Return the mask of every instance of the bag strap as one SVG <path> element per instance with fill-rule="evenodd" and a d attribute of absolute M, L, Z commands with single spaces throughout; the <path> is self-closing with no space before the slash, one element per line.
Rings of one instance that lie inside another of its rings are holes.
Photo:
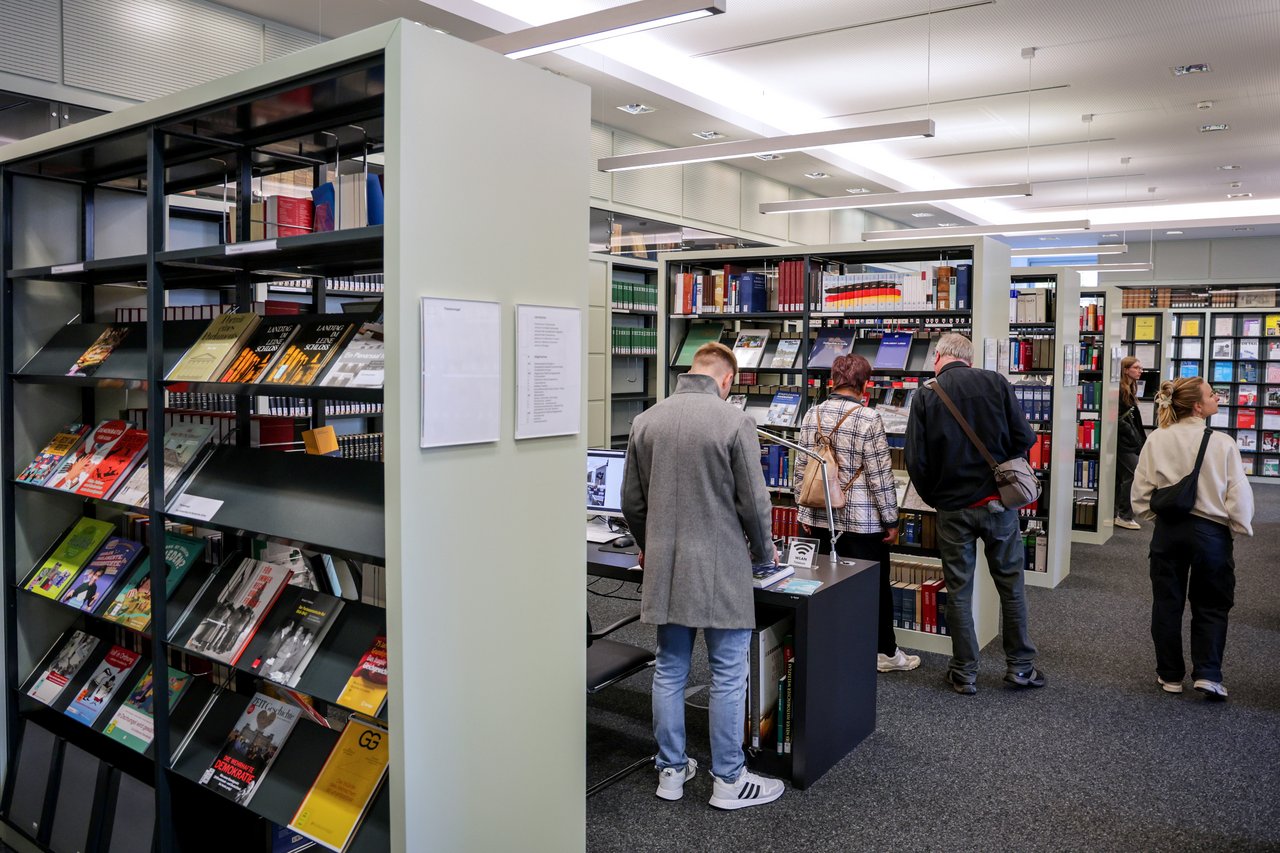
<path fill-rule="evenodd" d="M 834 453 L 834 443 L 833 436 L 846 419 L 858 409 L 861 404 L 853 403 L 851 407 L 845 412 L 831 429 L 824 435 L 821 428 L 821 410 L 817 412 L 815 428 L 819 437 L 827 440 L 832 445 Z M 841 488 L 838 479 L 838 463 L 837 461 L 836 486 L 843 492 L 847 492 L 860 475 L 863 467 L 859 467 L 849 481 Z"/>
<path fill-rule="evenodd" d="M 1198 477 L 1207 448 L 1208 444 L 1213 433 L 1212 429 L 1206 426 L 1201 442 L 1194 467 L 1191 475 L 1198 480 Z"/>
<path fill-rule="evenodd" d="M 978 437 L 970 425 L 959 412 L 953 401 L 941 386 L 936 378 L 927 382 L 925 386 L 936 392 L 974 446 L 993 470 L 997 468 L 998 464 Z"/>

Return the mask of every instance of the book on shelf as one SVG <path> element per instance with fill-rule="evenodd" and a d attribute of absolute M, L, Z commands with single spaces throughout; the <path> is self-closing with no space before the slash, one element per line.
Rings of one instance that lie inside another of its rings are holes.
<path fill-rule="evenodd" d="M 913 337 L 913 332 L 886 332 L 881 339 L 875 359 L 872 366 L 873 370 L 905 370 L 909 359 Z"/>
<path fill-rule="evenodd" d="M 326 321 L 304 324 L 284 348 L 259 381 L 264 384 L 309 385 L 321 374 L 355 329 L 354 324 Z"/>
<path fill-rule="evenodd" d="M 1234 380 L 1233 371 L 1233 363 L 1228 361 L 1214 361 L 1212 364 L 1212 382 L 1230 382 Z"/>
<path fill-rule="evenodd" d="M 1240 339 L 1239 346 L 1238 358 L 1241 359 L 1255 360 L 1259 358 L 1260 341 L 1256 339 Z"/>
<path fill-rule="evenodd" d="M 1262 415 L 1262 426 L 1266 429 L 1280 429 L 1280 409 L 1272 408 L 1264 408 Z M 1280 388 L 1269 393 L 1267 405 L 1269 406 L 1280 405 Z M 1273 402 L 1272 395 L 1276 395 Z"/>
<path fill-rule="evenodd" d="M 1280 337 L 1280 314 L 1267 314 L 1264 319 L 1264 335 L 1267 337 Z"/>
<path fill-rule="evenodd" d="M 263 319 L 256 313 L 230 313 L 217 316 L 165 377 L 167 381 L 205 382 L 218 377 L 243 346 L 245 341 Z"/>
<path fill-rule="evenodd" d="M 1239 431 L 1236 434 L 1236 442 L 1239 450 L 1243 452 L 1256 452 L 1258 449 L 1258 440 L 1257 433 L 1251 430 Z"/>
<path fill-rule="evenodd" d="M 1270 361 L 1280 361 L 1280 339 L 1276 340 L 1267 340 L 1267 351 L 1266 358 Z"/>
<path fill-rule="evenodd" d="M 89 469 L 84 479 L 75 489 L 75 493 L 90 498 L 105 499 L 111 497 L 146 456 L 148 445 L 148 436 L 145 430 L 132 428 L 125 431 Z"/>
<path fill-rule="evenodd" d="M 1241 460 L 1243 472 L 1246 476 L 1254 476 L 1256 472 L 1256 458 L 1253 454 L 1241 453 Z"/>
<path fill-rule="evenodd" d="M 1268 430 L 1261 433 L 1260 446 L 1261 453 L 1280 453 L 1280 433 L 1274 431 Z"/>
<path fill-rule="evenodd" d="M 301 712 L 293 705 L 256 692 L 212 763 L 200 776 L 198 783 L 215 791 L 241 805 L 248 805 L 298 720 Z"/>
<path fill-rule="evenodd" d="M 745 411 L 748 403 L 748 395 L 739 393 L 735 394 L 730 394 L 726 399 L 727 402 L 741 410 Z"/>
<path fill-rule="evenodd" d="M 738 333 L 733 349 L 739 370 L 747 370 L 759 367 L 770 335 L 770 329 L 741 329 Z"/>
<path fill-rule="evenodd" d="M 1211 357 L 1215 359 L 1231 359 L 1235 357 L 1234 350 L 1235 339 L 1226 338 L 1228 339 L 1214 339 L 1212 342 L 1212 353 Z"/>
<path fill-rule="evenodd" d="M 52 477 L 55 471 L 65 458 L 75 451 L 92 429 L 90 425 L 78 423 L 71 423 L 53 437 L 45 447 L 17 477 L 16 481 L 40 485 L 45 485 Z"/>
<path fill-rule="evenodd" d="M 340 852 L 347 849 L 385 777 L 390 753 L 389 733 L 385 727 L 374 721 L 357 716 L 352 716 L 289 824 L 290 828 L 303 833 L 328 849 Z"/>
<path fill-rule="evenodd" d="M 102 614 L 104 619 L 138 631 L 145 631 L 151 620 L 151 583 L 150 573 L 151 555 L 147 556 L 139 565 L 127 582 L 120 588 L 112 602 Z M 200 559 L 205 547 L 205 540 L 172 531 L 166 531 L 164 563 L 165 569 L 166 593 L 171 595 L 194 564 Z"/>
<path fill-rule="evenodd" d="M 382 323 L 364 323 L 335 360 L 319 384 L 324 387 L 383 388 L 385 373 L 385 345 Z"/>
<path fill-rule="evenodd" d="M 98 424 L 90 434 L 82 442 L 67 453 L 44 485 L 48 487 L 75 492 L 85 481 L 91 472 L 107 455 L 115 444 L 129 430 L 135 426 L 133 423 L 121 420 L 104 420 Z"/>
<path fill-rule="evenodd" d="M 235 665 L 254 636 L 267 613 L 282 591 L 291 573 L 288 567 L 249 558 L 243 558 L 185 644 L 185 648 L 226 664 Z"/>
<path fill-rule="evenodd" d="M 752 567 L 752 585 L 756 588 L 766 588 L 794 574 L 794 566 L 770 563 Z"/>
<path fill-rule="evenodd" d="M 1258 403 L 1258 389 L 1256 385 L 1250 385 L 1242 384 L 1237 387 L 1236 405 L 1243 406 L 1256 406 Z"/>
<path fill-rule="evenodd" d="M 808 367 L 818 369 L 829 369 L 837 357 L 848 354 L 852 349 L 855 336 L 855 330 L 851 328 L 823 327 L 818 330 L 818 334 L 809 356 Z"/>
<path fill-rule="evenodd" d="M 1179 364 L 1178 376 L 1181 378 L 1188 378 L 1200 375 L 1200 366 L 1198 361 L 1181 361 Z"/>
<path fill-rule="evenodd" d="M 1134 340 L 1139 341 L 1152 341 L 1156 340 L 1156 324 L 1157 318 L 1153 315 L 1140 315 L 1134 317 Z"/>
<path fill-rule="evenodd" d="M 1183 336 L 1198 336 L 1202 333 L 1200 326 L 1201 322 L 1200 318 L 1196 317 L 1180 317 L 1179 334 Z"/>
<path fill-rule="evenodd" d="M 1235 318 L 1231 315 L 1219 315 L 1214 317 L 1213 330 L 1213 335 L 1232 336 L 1235 332 Z"/>
<path fill-rule="evenodd" d="M 791 427 L 796 425 L 802 394 L 798 391 L 788 391 L 780 390 L 775 393 L 772 400 L 765 418 L 766 425 Z"/>
<path fill-rule="evenodd" d="M 1231 426 L 1230 413 L 1228 409 L 1220 409 L 1212 415 L 1211 415 L 1208 422 L 1210 427 L 1221 427 L 1225 428 Z"/>
<path fill-rule="evenodd" d="M 771 360 L 768 367 L 779 369 L 789 369 L 794 366 L 801 342 L 799 338 L 783 338 L 778 341 Z"/>
<path fill-rule="evenodd" d="M 1203 354 L 1203 348 L 1201 339 L 1184 339 L 1180 341 L 1180 357 L 1187 359 L 1200 359 Z M 1150 364 L 1154 364 L 1154 351 L 1148 359 L 1140 359 L 1144 365 Z M 1135 356 L 1137 349 L 1135 346 Z"/>
<path fill-rule="evenodd" d="M 1238 381 L 1246 383 L 1257 383 L 1259 375 L 1259 365 L 1254 362 L 1237 362 L 1238 374 Z"/>
<path fill-rule="evenodd" d="M 127 336 L 130 330 L 129 326 L 108 326 L 68 370 L 66 376 L 83 377 L 92 377 L 114 351 L 118 348 Z"/>
<path fill-rule="evenodd" d="M 62 595 L 111 535 L 115 526 L 108 522 L 81 517 L 74 525 L 39 568 L 35 570 L 24 586 L 26 590 L 50 599 L 57 599 Z"/>
<path fill-rule="evenodd" d="M 99 643 L 100 639 L 81 630 L 74 630 L 66 638 L 51 661 L 40 673 L 27 691 L 27 695 L 47 705 L 52 705 L 57 701 L 68 684 L 73 680 L 91 658 Z"/>
<path fill-rule="evenodd" d="M 215 425 L 178 421 L 166 427 L 163 446 L 164 486 L 166 497 L 178 481 L 190 468 L 207 441 L 212 437 Z M 143 509 L 149 504 L 149 460 L 143 459 L 128 479 L 113 496 L 113 500 Z"/>
<path fill-rule="evenodd" d="M 1241 337 L 1255 337 L 1262 335 L 1262 317 L 1255 315 L 1247 315 L 1241 318 Z"/>
<path fill-rule="evenodd" d="M 784 642 L 794 629 L 794 620 L 788 616 L 765 627 L 753 629 L 749 649 L 748 722 L 750 737 L 748 745 L 754 748 L 768 747 L 776 742 L 778 695 L 778 685 L 785 672 Z"/>
<path fill-rule="evenodd" d="M 291 687 L 297 686 L 305 670 L 343 607 L 343 601 L 325 593 L 288 585 L 282 592 L 247 649 L 244 659 L 247 663 L 246 669 L 271 681 Z"/>
<path fill-rule="evenodd" d="M 260 381 L 263 374 L 300 327 L 298 323 L 263 319 L 224 370 L 218 377 L 218 382 L 252 384 Z"/>
<path fill-rule="evenodd" d="M 1263 458 L 1260 475 L 1266 477 L 1280 477 L 1280 459 L 1273 457 Z"/>
<path fill-rule="evenodd" d="M 66 714 L 88 725 L 93 725 L 117 692 L 123 688 L 129 674 L 140 659 L 140 654 L 115 644 L 108 651 L 103 661 L 97 665 L 93 674 L 65 710 Z"/>
<path fill-rule="evenodd" d="M 700 347 L 707 343 L 720 341 L 724 332 L 724 324 L 720 322 L 696 322 L 690 324 L 683 341 L 672 363 L 672 367 L 687 367 L 692 365 L 694 355 Z"/>
<path fill-rule="evenodd" d="M 154 668 L 148 664 L 126 698 L 103 731 L 105 735 L 139 752 L 144 752 L 149 746 L 154 737 Z M 167 691 L 170 710 L 175 706 L 191 682 L 192 676 L 173 667 L 168 667 Z"/>
<path fill-rule="evenodd" d="M 62 594 L 58 600 L 70 607 L 88 612 L 94 612 L 112 598 L 114 587 L 128 576 L 129 571 L 142 552 L 142 544 L 112 535 L 106 541 L 89 562 Z"/>
<path fill-rule="evenodd" d="M 1280 363 L 1268 363 L 1264 365 L 1265 373 L 1265 381 L 1268 383 L 1280 384 Z"/>
<path fill-rule="evenodd" d="M 1133 346 L 1132 354 L 1143 365 L 1144 369 L 1151 369 L 1156 366 L 1157 357 L 1156 354 L 1157 350 L 1155 344 L 1137 344 Z M 1196 344 L 1196 355 L 1188 355 L 1184 349 L 1183 357 L 1190 358 L 1199 357 L 1199 341 L 1187 341 L 1183 344 Z"/>
<path fill-rule="evenodd" d="M 266 198 L 263 209 L 265 220 L 263 238 L 268 239 L 303 235 L 311 232 L 313 221 L 313 202 L 311 198 L 276 195 L 271 195 Z"/>
<path fill-rule="evenodd" d="M 337 700 L 337 704 L 349 709 L 371 716 L 376 716 L 385 704 L 387 692 L 387 648 L 385 635 L 377 636 L 368 651 L 363 655 Z"/>

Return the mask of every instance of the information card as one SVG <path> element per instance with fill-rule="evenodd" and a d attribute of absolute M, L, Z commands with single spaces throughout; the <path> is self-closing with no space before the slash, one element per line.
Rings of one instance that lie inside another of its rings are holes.
<path fill-rule="evenodd" d="M 579 434 L 581 430 L 582 354 L 581 311 L 577 308 L 517 305 L 517 366 L 517 418 L 515 438 L 519 439 Z"/>

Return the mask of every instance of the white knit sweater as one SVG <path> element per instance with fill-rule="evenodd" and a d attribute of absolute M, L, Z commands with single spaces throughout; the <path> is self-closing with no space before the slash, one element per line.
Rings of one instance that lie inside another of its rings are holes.
<path fill-rule="evenodd" d="M 1197 494 L 1193 514 L 1228 526 L 1235 532 L 1252 536 L 1254 505 L 1252 490 L 1244 474 L 1239 450 L 1233 440 L 1223 433 L 1215 432 L 1209 441 L 1198 480 Z M 1156 514 L 1150 510 L 1150 499 L 1154 489 L 1175 484 L 1193 470 L 1205 426 L 1203 418 L 1191 416 L 1152 432 L 1142 450 L 1131 489 L 1132 510 L 1143 518 L 1154 519 Z"/>

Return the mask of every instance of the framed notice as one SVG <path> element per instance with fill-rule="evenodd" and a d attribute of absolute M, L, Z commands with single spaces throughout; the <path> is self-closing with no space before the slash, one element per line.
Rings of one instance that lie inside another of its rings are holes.
<path fill-rule="evenodd" d="M 494 442 L 500 439 L 501 405 L 501 362 L 502 344 L 500 303 L 424 297 L 421 301 L 422 323 L 420 448 Z"/>
<path fill-rule="evenodd" d="M 573 435 L 580 433 L 582 414 L 582 317 L 580 308 L 517 305 L 516 330 L 517 413 L 515 439 Z"/>

